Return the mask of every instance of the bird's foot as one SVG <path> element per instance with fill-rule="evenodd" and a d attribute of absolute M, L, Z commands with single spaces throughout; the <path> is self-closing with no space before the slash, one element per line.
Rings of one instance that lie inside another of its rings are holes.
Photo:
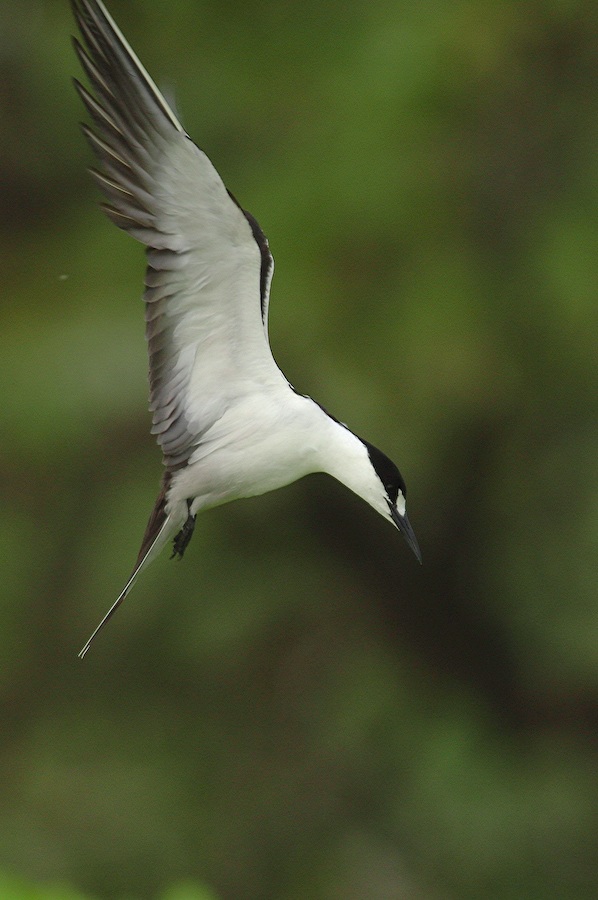
<path fill-rule="evenodd" d="M 197 516 L 191 515 L 190 508 L 190 503 L 188 502 L 189 513 L 188 517 L 183 526 L 174 539 L 173 544 L 173 551 L 170 558 L 179 557 L 177 558 L 182 559 L 185 551 L 191 539 L 194 529 Z"/>

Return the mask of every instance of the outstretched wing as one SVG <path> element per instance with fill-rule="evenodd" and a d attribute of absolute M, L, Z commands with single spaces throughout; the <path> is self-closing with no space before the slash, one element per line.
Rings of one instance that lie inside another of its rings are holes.
<path fill-rule="evenodd" d="M 73 10 L 86 47 L 74 42 L 93 92 L 74 82 L 96 128 L 82 127 L 102 166 L 91 172 L 110 202 L 101 205 L 111 220 L 147 246 L 148 265 L 145 282 L 146 326 L 150 363 L 150 408 L 153 413 L 153 432 L 162 448 L 166 466 L 172 471 L 185 465 L 203 435 L 239 395 L 282 378 L 272 358 L 266 334 L 268 297 L 273 265 L 266 238 L 254 218 L 243 210 L 228 191 L 206 155 L 192 142 L 100 0 L 73 0 Z"/>

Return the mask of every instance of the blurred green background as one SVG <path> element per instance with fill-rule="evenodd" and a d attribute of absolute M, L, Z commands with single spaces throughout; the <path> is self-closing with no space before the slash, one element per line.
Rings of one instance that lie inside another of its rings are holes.
<path fill-rule="evenodd" d="M 421 569 L 396 533 L 368 507 L 324 475 L 202 515 L 184 562 L 156 561 L 82 664 L 77 652 L 128 576 L 161 478 L 160 454 L 149 433 L 142 303 L 143 250 L 102 217 L 86 168 L 93 160 L 76 124 L 85 116 L 69 80 L 80 73 L 68 39 L 74 28 L 66 0 L 21 0 L 0 6 L 0 154 L 2 463 L 0 623 L 0 884 L 3 898 L 159 900 L 522 900 L 598 897 L 597 327 L 598 323 L 598 6 L 589 0 L 444 0 L 253 1 L 111 0 L 110 9 L 157 82 L 175 99 L 184 124 L 267 234 L 276 258 L 270 333 L 277 360 L 292 382 L 387 452 L 400 465 L 409 487 L 409 512 L 424 554 Z"/>

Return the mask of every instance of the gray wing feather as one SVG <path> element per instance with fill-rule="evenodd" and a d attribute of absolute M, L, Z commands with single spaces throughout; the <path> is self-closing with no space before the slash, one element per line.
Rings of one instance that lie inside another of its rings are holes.
<path fill-rule="evenodd" d="M 92 90 L 74 82 L 96 129 L 82 128 L 102 168 L 91 172 L 108 201 L 101 205 L 111 221 L 147 246 L 148 266 L 145 279 L 146 331 L 150 361 L 150 408 L 153 414 L 153 429 L 170 471 L 185 465 L 203 435 L 218 419 L 224 410 L 253 381 L 265 382 L 281 376 L 272 359 L 264 332 L 273 262 L 266 239 L 254 219 L 244 212 L 229 194 L 206 156 L 194 145 L 104 7 L 100 0 L 74 0 L 73 9 L 86 49 L 75 39 L 75 48 Z"/>

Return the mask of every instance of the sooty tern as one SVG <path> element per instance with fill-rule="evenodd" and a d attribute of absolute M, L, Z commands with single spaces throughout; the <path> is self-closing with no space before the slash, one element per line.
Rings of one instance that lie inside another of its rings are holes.
<path fill-rule="evenodd" d="M 254 217 L 243 209 L 226 187 L 206 155 L 193 143 L 100 0 L 73 0 L 73 11 L 86 48 L 74 38 L 74 47 L 91 86 L 91 92 L 75 80 L 75 86 L 96 127 L 81 126 L 102 167 L 90 172 L 110 202 L 102 204 L 109 219 L 148 247 L 144 300 L 149 359 L 150 408 L 165 467 L 161 488 L 146 529 L 135 567 L 124 588 L 79 654 L 83 658 L 95 636 L 125 598 L 142 568 L 174 537 L 173 554 L 182 557 L 191 537 L 197 512 L 240 498 L 254 496 L 279 488 L 315 471 L 328 473 L 353 491 L 398 528 L 421 563 L 420 549 L 405 510 L 406 486 L 398 469 L 384 454 L 327 413 L 318 403 L 294 390 L 273 360 L 267 333 L 267 316 L 273 261 L 266 238 Z"/>

